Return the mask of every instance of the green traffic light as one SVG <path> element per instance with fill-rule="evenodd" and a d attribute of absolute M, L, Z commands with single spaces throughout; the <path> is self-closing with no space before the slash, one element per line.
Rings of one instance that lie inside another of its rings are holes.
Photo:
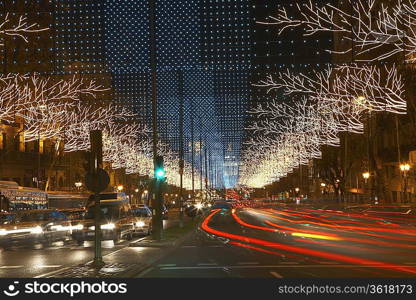
<path fill-rule="evenodd" d="M 156 171 L 156 175 L 157 179 L 163 179 L 165 176 L 165 171 L 163 169 L 159 169 Z"/>

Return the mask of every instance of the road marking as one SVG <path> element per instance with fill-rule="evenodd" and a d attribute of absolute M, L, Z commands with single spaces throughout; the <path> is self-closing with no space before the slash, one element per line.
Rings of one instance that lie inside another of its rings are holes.
<path fill-rule="evenodd" d="M 66 267 L 64 268 L 53 271 L 52 271 L 48 273 L 43 274 L 33 277 L 36 278 L 41 278 L 53 275 L 62 271 L 69 269 L 71 267 Z"/>
<path fill-rule="evenodd" d="M 276 272 L 272 271 L 270 271 L 270 274 L 275 277 L 278 278 L 283 278 L 283 276 Z"/>
<path fill-rule="evenodd" d="M 159 269 L 164 270 L 181 270 L 181 269 L 185 270 L 190 269 L 188 270 L 197 269 L 221 269 L 225 268 L 232 269 L 243 269 L 245 268 L 250 269 L 250 268 L 254 269 L 259 268 L 259 269 L 264 268 L 308 268 L 337 268 L 380 268 L 380 265 L 329 265 L 321 264 L 319 265 L 246 265 L 224 266 L 217 266 L 219 265 L 211 266 L 207 265 L 203 266 L 203 265 L 184 267 L 186 266 L 180 267 L 164 267 Z"/>
<path fill-rule="evenodd" d="M 158 267 L 174 267 L 177 265 L 175 264 L 159 264 Z"/>
<path fill-rule="evenodd" d="M 21 265 L 17 265 L 15 266 L 0 266 L 0 269 L 15 269 L 25 267 Z"/>
<path fill-rule="evenodd" d="M 312 277 L 316 278 L 319 276 L 315 276 L 317 275 L 309 272 L 301 271 L 303 275 L 304 274 L 305 274 Z"/>
<path fill-rule="evenodd" d="M 74 265 L 72 266 L 70 266 L 59 269 L 54 271 L 36 276 L 33 278 L 41 278 L 53 275 L 66 270 L 70 268 L 76 266 Z M 109 253 L 103 256 L 103 258 L 116 253 L 128 247 L 126 246 L 119 249 Z M 76 248 L 79 249 L 83 249 L 87 250 L 87 248 L 91 248 L 92 247 L 87 247 L 79 246 L 82 248 Z M 83 263 L 83 264 L 87 265 L 92 263 L 93 261 L 94 260 L 87 261 L 89 262 Z M 115 244 L 114 247 L 116 246 Z M 121 246 L 123 246 L 122 244 Z"/>
<path fill-rule="evenodd" d="M 199 263 L 196 265 L 201 266 L 216 266 L 219 264 L 215 263 Z"/>
<path fill-rule="evenodd" d="M 63 266 L 61 265 L 36 265 L 33 267 L 38 268 L 57 268 Z"/>
<path fill-rule="evenodd" d="M 238 262 L 237 265 L 257 265 L 260 263 L 256 262 Z"/>
<path fill-rule="evenodd" d="M 151 267 L 147 269 L 142 272 L 135 277 L 138 278 L 142 277 L 148 273 L 154 270 L 154 269 L 155 268 Z"/>

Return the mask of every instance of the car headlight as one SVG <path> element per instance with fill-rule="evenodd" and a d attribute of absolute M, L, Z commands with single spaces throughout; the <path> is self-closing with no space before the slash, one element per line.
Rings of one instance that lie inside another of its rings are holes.
<path fill-rule="evenodd" d="M 101 229 L 111 230 L 115 228 L 115 225 L 113 223 L 109 223 L 107 224 L 101 225 Z"/>
<path fill-rule="evenodd" d="M 39 234 L 43 232 L 42 228 L 39 226 L 35 226 L 37 227 L 32 228 L 30 232 L 33 234 Z"/>
<path fill-rule="evenodd" d="M 136 221 L 136 226 L 139 227 L 144 227 L 145 225 L 146 224 L 142 221 L 138 221 L 137 223 Z"/>
<path fill-rule="evenodd" d="M 85 227 L 81 224 L 76 224 L 78 225 L 73 226 L 72 229 L 75 230 L 81 230 Z"/>
<path fill-rule="evenodd" d="M 7 235 L 7 231 L 5 229 L 1 229 L 0 232 L 0 236 L 2 236 Z"/>

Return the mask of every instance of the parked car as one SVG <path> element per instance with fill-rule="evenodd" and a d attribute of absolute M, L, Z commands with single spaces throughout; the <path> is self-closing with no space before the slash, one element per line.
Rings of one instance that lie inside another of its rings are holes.
<path fill-rule="evenodd" d="M 136 217 L 133 216 L 128 199 L 124 193 L 104 193 L 100 195 L 100 200 L 101 240 L 112 240 L 116 243 L 123 238 L 131 239 L 134 234 Z M 95 240 L 95 228 L 94 223 L 95 219 L 94 204 L 90 203 L 87 207 L 87 211 L 83 220 L 74 226 L 75 228 L 72 234 L 73 239 L 77 241 L 77 243 L 81 245 L 86 240 Z"/>
<path fill-rule="evenodd" d="M 35 243 L 49 244 L 56 241 L 65 241 L 70 239 L 71 235 L 71 223 L 61 211 L 50 209 L 43 210 L 29 210 L 16 212 L 13 218 L 8 221 L 3 222 L 0 226 L 0 246 L 7 248 L 15 244 L 37 244 Z"/>
<path fill-rule="evenodd" d="M 167 220 L 168 218 L 168 210 L 166 206 L 164 204 L 162 207 L 162 218 L 163 220 Z M 153 207 L 149 207 L 149 208 L 153 214 L 154 212 L 155 214 L 155 209 Z"/>
<path fill-rule="evenodd" d="M 150 209 L 145 205 L 137 205 L 139 206 L 132 207 L 132 213 L 135 218 L 136 218 L 135 222 L 134 231 L 136 233 L 149 235 L 152 231 L 152 213 Z"/>
<path fill-rule="evenodd" d="M 168 210 L 166 206 L 164 205 L 163 204 L 162 211 L 162 216 L 163 220 L 167 220 L 168 218 Z"/>

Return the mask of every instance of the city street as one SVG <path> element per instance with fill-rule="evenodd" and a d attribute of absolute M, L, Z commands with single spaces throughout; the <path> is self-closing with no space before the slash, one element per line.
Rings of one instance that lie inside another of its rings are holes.
<path fill-rule="evenodd" d="M 414 277 L 416 273 L 416 227 L 391 223 L 381 219 L 352 213 L 348 214 L 334 211 L 322 211 L 310 209 L 286 210 L 262 209 L 242 209 L 233 214 L 229 214 L 223 211 L 214 211 L 202 222 L 202 229 L 209 234 L 211 238 L 192 237 L 180 248 L 151 268 L 142 273 L 142 277 L 274 277 L 278 278 L 295 277 L 313 278 L 318 277 L 332 278 L 369 277 Z"/>
<path fill-rule="evenodd" d="M 73 240 L 66 243 L 60 242 L 55 242 L 50 246 L 44 247 L 41 245 L 34 245 L 34 247 L 19 246 L 0 250 L 0 277 L 4 278 L 23 277 L 41 277 L 48 276 L 65 268 L 89 262 L 94 258 L 94 243 L 90 241 L 85 241 L 83 246 L 78 246 Z M 143 236 L 135 236 L 134 240 L 129 241 L 123 240 L 116 244 L 111 241 L 103 241 L 102 244 L 103 257 L 104 261 L 109 263 L 120 262 L 127 259 L 127 263 L 135 263 L 136 254 L 145 251 L 155 251 L 151 248 L 130 248 L 129 244 L 143 238 Z M 164 220 L 164 228 L 166 229 L 178 223 L 177 218 L 173 217 L 168 220 Z"/>
<path fill-rule="evenodd" d="M 0 8 L 0 279 L 49 278 L 113 280 L 137 278 L 129 293 L 138 296 L 136 282 L 155 282 L 158 287 L 161 281 L 141 278 L 251 278 L 237 282 L 304 282 L 369 280 L 385 293 L 398 292 L 400 278 L 416 279 L 416 0 L 286 0 L 252 1 L 244 0 L 210 1 L 188 0 L 107 1 L 97 0 L 30 1 L 3 0 Z M 183 289 L 164 288 L 169 297 L 184 296 Z M 144 284 L 153 297 L 160 291 Z M 8 293 L 16 293 L 16 286 L 7 283 Z M 182 280 L 183 286 L 191 285 L 191 280 Z M 243 287 L 260 290 L 254 284 Z M 97 294 L 91 289 L 82 295 Z M 409 286 L 416 295 L 413 281 Z M 201 284 L 211 287 L 207 279 Z"/>

